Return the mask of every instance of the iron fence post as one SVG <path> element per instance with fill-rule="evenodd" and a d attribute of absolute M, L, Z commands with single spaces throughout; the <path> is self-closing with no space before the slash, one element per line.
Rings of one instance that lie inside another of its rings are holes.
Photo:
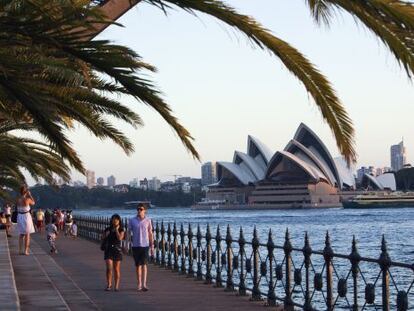
<path fill-rule="evenodd" d="M 304 260 L 305 272 L 306 273 L 305 278 L 305 299 L 304 310 L 307 311 L 311 311 L 312 309 L 310 294 L 310 267 L 311 261 L 312 249 L 309 242 L 308 234 L 306 231 L 305 236 L 305 243 L 303 249 Z"/>
<path fill-rule="evenodd" d="M 233 272 L 233 257 L 232 242 L 232 238 L 230 229 L 230 225 L 227 226 L 226 238 L 226 242 L 227 250 L 226 248 L 227 258 L 227 274 L 226 287 L 226 291 L 234 291 Z"/>
<path fill-rule="evenodd" d="M 292 279 L 291 275 L 292 271 L 292 261 L 291 257 L 292 247 L 290 240 L 289 233 L 288 229 L 286 229 L 284 246 L 283 247 L 285 255 L 285 270 L 286 268 L 285 277 L 285 293 L 284 306 L 285 310 L 293 310 L 293 303 L 291 295 L 292 295 L 291 289 L 292 283 Z"/>
<path fill-rule="evenodd" d="M 243 234 L 243 230 L 241 226 L 240 228 L 240 233 L 238 241 L 239 246 L 240 266 L 240 273 L 239 290 L 238 292 L 240 296 L 245 296 L 246 294 L 245 274 L 244 271 L 244 265 L 245 249 L 244 249 L 246 242 Z"/>
<path fill-rule="evenodd" d="M 207 224 L 206 235 L 206 257 L 207 255 L 206 262 L 206 275 L 205 284 L 210 284 L 212 283 L 211 266 L 212 266 L 211 259 L 212 252 L 211 241 L 212 238 L 209 224 Z"/>
<path fill-rule="evenodd" d="M 197 243 L 197 280 L 201 281 L 203 279 L 202 270 L 202 261 L 201 254 L 202 240 L 202 236 L 200 228 L 200 226 L 198 223 L 197 230 L 197 235 L 196 233 Z"/>
<path fill-rule="evenodd" d="M 216 240 L 216 251 L 215 249 L 216 257 L 216 282 L 215 286 L 218 287 L 223 287 L 222 282 L 221 270 L 222 270 L 220 257 L 221 253 L 221 240 L 220 228 L 218 224 L 215 240 Z"/>
<path fill-rule="evenodd" d="M 176 224 L 174 221 L 173 231 L 174 249 L 174 262 L 173 271 L 178 272 L 179 270 L 179 266 L 178 249 L 178 233 Z"/>
<path fill-rule="evenodd" d="M 181 274 L 185 274 L 186 272 L 185 259 L 186 261 L 185 250 L 185 233 L 183 223 L 181 223 L 180 230 L 180 235 L 181 241 L 180 239 L 181 245 L 180 244 L 181 252 L 181 263 L 180 272 Z"/>
<path fill-rule="evenodd" d="M 251 299 L 256 301 L 261 300 L 261 294 L 259 286 L 259 249 L 260 243 L 257 234 L 257 230 L 255 225 L 253 232 L 252 246 L 253 254 L 253 284 L 252 295 Z"/>
<path fill-rule="evenodd" d="M 273 274 L 273 267 L 274 253 L 275 245 L 273 241 L 272 233 L 271 228 L 269 231 L 267 245 L 268 256 L 269 264 L 269 270 L 270 274 L 269 279 L 267 303 L 270 306 L 275 306 L 276 304 L 276 298 L 274 285 Z"/>
<path fill-rule="evenodd" d="M 329 232 L 326 233 L 325 242 L 325 247 L 323 251 L 323 256 L 325 261 L 326 269 L 327 294 L 326 300 L 327 306 L 327 310 L 329 311 L 333 310 L 334 305 L 333 294 L 333 272 L 332 259 L 334 254 L 333 250 L 331 246 Z"/>
<path fill-rule="evenodd" d="M 359 253 L 358 254 L 356 238 L 354 234 L 352 242 L 352 250 L 350 255 L 349 256 L 352 267 L 351 268 L 352 272 L 353 284 L 353 311 L 358 311 L 359 307 L 358 306 L 358 284 L 359 264 L 361 257 Z"/>
<path fill-rule="evenodd" d="M 383 311 L 388 311 L 390 310 L 389 303 L 390 287 L 389 280 L 389 268 L 391 264 L 391 260 L 387 250 L 386 239 L 385 241 L 385 237 L 383 234 L 381 246 L 381 251 L 382 251 L 379 259 L 379 263 L 382 273 L 382 307 Z"/>
<path fill-rule="evenodd" d="M 167 257 L 168 257 L 167 263 L 167 267 L 168 269 L 172 269 L 172 251 L 173 247 L 171 247 L 172 245 L 172 240 L 171 238 L 172 232 L 170 223 L 168 223 L 167 232 L 168 251 Z"/>
<path fill-rule="evenodd" d="M 160 231 L 159 227 L 159 224 L 157 220 L 155 228 L 155 244 L 156 260 L 156 264 L 160 265 L 160 253 L 159 236 Z"/>
<path fill-rule="evenodd" d="M 193 234 L 191 226 L 191 224 L 189 224 L 188 227 L 188 255 L 189 253 L 188 260 L 188 265 L 189 265 L 188 269 L 188 273 L 189 277 L 193 277 L 194 276 L 193 263 L 193 241 Z"/>
<path fill-rule="evenodd" d="M 165 228 L 163 220 L 161 223 L 161 258 L 161 263 L 160 263 L 162 267 L 165 267 L 166 261 L 165 241 Z"/>

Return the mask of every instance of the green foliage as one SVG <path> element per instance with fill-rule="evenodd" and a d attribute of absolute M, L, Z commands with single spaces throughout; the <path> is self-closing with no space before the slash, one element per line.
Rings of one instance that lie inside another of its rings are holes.
<path fill-rule="evenodd" d="M 74 187 L 64 186 L 60 188 L 44 186 L 31 187 L 31 191 L 37 203 L 35 208 L 54 208 L 59 207 L 65 209 L 88 208 L 100 207 L 101 208 L 119 208 L 125 207 L 125 202 L 132 201 L 141 201 L 148 200 L 158 207 L 179 207 L 190 206 L 194 203 L 194 199 L 197 201 L 201 200 L 202 194 L 200 191 L 193 193 L 186 194 L 181 191 L 170 192 L 145 191 L 140 189 L 130 188 L 128 193 L 120 193 L 104 188 L 97 188 L 89 189 L 85 187 Z"/>

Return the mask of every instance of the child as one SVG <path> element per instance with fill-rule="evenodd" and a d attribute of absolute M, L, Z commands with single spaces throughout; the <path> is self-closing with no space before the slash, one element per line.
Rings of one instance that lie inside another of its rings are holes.
<path fill-rule="evenodd" d="M 74 239 L 76 239 L 77 235 L 77 225 L 75 220 L 74 219 L 70 230 L 70 236 Z"/>
<path fill-rule="evenodd" d="M 58 253 L 56 248 L 56 244 L 55 243 L 58 232 L 57 226 L 51 222 L 49 222 L 45 229 L 47 234 L 47 240 L 49 244 L 50 248 L 50 252 L 56 254 Z"/>

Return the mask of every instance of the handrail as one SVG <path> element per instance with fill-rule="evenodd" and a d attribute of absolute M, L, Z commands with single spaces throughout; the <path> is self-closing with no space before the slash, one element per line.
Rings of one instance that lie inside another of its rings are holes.
<path fill-rule="evenodd" d="M 335 253 L 331 246 L 329 233 L 326 233 L 323 251 L 312 251 L 307 232 L 305 235 L 303 248 L 292 247 L 288 230 L 286 231 L 284 245 L 274 245 L 271 229 L 268 233 L 267 243 L 260 243 L 256 228 L 251 241 L 246 241 L 242 227 L 237 240 L 232 237 L 231 228 L 227 226 L 226 235 L 222 235 L 219 225 L 214 235 L 208 223 L 204 235 L 199 224 L 194 232 L 190 223 L 187 229 L 181 224 L 162 222 L 153 225 L 155 252 L 154 264 L 186 275 L 209 284 L 213 283 L 217 287 L 224 287 L 226 291 L 237 291 L 239 295 L 250 294 L 252 300 L 265 300 L 267 305 L 273 306 L 283 303 L 285 311 L 300 308 L 304 310 L 366 310 L 372 307 L 376 309 L 406 311 L 409 305 L 414 306 L 414 264 L 392 261 L 388 253 L 384 235 L 381 244 L 381 251 L 377 259 L 359 256 L 356 241 L 354 236 L 349 254 Z M 75 216 L 78 226 L 79 235 L 88 239 L 98 241 L 105 227 L 109 225 L 109 218 L 82 216 Z M 124 245 L 130 250 L 131 241 L 123 241 Z M 128 219 L 123 219 L 124 224 L 128 226 Z M 381 294 L 377 295 L 378 289 Z"/>

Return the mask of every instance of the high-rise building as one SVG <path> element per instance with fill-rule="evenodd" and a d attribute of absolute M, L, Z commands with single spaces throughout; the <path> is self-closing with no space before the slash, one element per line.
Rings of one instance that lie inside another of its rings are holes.
<path fill-rule="evenodd" d="M 201 182 L 203 186 L 204 186 L 216 183 L 217 181 L 217 176 L 216 163 L 214 162 L 207 162 L 202 165 L 201 170 L 202 180 Z"/>
<path fill-rule="evenodd" d="M 112 175 L 107 178 L 107 183 L 108 187 L 114 187 L 116 184 L 116 180 L 114 176 Z"/>
<path fill-rule="evenodd" d="M 86 180 L 87 180 L 86 184 L 89 189 L 94 188 L 96 184 L 95 177 L 95 172 L 90 170 L 87 170 L 86 173 Z"/>
<path fill-rule="evenodd" d="M 406 149 L 404 146 L 404 144 L 402 140 L 400 143 L 396 145 L 392 145 L 390 149 L 391 157 L 391 166 L 392 170 L 396 172 L 397 171 L 401 169 L 406 163 Z"/>
<path fill-rule="evenodd" d="M 153 191 L 157 191 L 160 190 L 161 186 L 161 181 L 155 177 L 154 177 L 148 181 L 148 189 Z"/>
<path fill-rule="evenodd" d="M 103 177 L 99 177 L 97 180 L 97 185 L 101 187 L 104 186 L 104 178 Z"/>

